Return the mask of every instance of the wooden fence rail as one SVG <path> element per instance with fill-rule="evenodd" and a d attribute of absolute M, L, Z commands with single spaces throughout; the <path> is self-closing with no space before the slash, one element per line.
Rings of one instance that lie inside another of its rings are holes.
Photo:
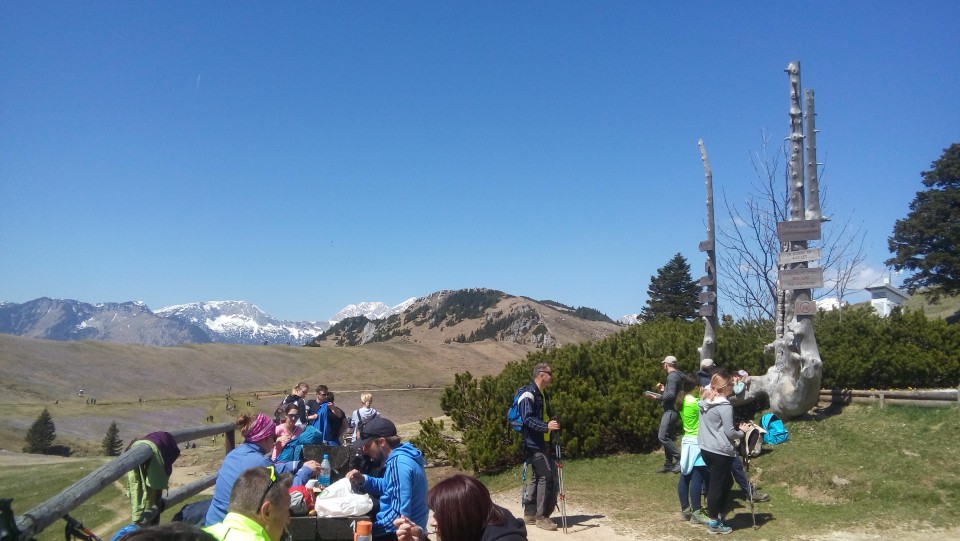
<path fill-rule="evenodd" d="M 839 390 L 820 390 L 820 401 L 847 404 L 852 402 L 867 403 L 929 407 L 943 407 L 960 405 L 960 389 L 924 390 L 851 390 L 847 389 Z"/>
<path fill-rule="evenodd" d="M 28 541 L 38 533 L 62 518 L 89 498 L 150 459 L 154 455 L 151 446 L 138 445 L 132 447 L 110 462 L 98 468 L 57 495 L 16 518 L 16 524 L 21 533 L 18 541 Z M 170 432 L 177 444 L 220 434 L 225 434 L 225 452 L 229 453 L 235 446 L 235 423 L 229 422 Z M 169 493 L 163 500 L 162 509 L 167 509 L 181 502 L 215 484 L 217 475 L 215 473 Z M 154 507 L 145 514 L 146 521 L 160 513 L 161 509 Z"/>

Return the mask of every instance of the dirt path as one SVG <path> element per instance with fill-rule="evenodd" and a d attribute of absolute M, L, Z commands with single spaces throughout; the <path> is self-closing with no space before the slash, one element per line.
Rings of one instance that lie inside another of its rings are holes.
<path fill-rule="evenodd" d="M 558 526 L 558 530 L 554 532 L 544 530 L 532 525 L 527 525 L 527 537 L 529 541 L 557 541 L 569 539 L 573 540 L 612 541 L 645 540 L 663 539 L 663 536 L 649 536 L 639 532 L 633 532 L 628 536 L 617 533 L 614 529 L 612 520 L 600 513 L 577 506 L 567 505 L 567 533 L 564 535 L 559 514 L 553 517 Z M 506 508 L 517 517 L 523 517 L 523 511 L 515 491 L 492 494 L 496 504 Z"/>

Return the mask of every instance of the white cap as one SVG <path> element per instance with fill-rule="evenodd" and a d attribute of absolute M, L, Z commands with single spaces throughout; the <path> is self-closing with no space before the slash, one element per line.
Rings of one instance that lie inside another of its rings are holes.
<path fill-rule="evenodd" d="M 706 358 L 702 360 L 700 364 L 700 368 L 705 370 L 713 367 L 715 365 L 714 364 L 713 360 L 709 358 Z"/>
<path fill-rule="evenodd" d="M 677 362 L 677 360 L 675 356 L 666 356 L 662 362 L 662 364 L 671 365 L 671 366 L 675 366 Z"/>

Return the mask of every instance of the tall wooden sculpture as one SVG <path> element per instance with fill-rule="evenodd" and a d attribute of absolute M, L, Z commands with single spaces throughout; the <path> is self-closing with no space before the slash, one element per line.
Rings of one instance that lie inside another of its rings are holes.
<path fill-rule="evenodd" d="M 705 323 L 703 343 L 699 349 L 700 359 L 713 358 L 716 350 L 716 330 L 718 325 L 716 267 L 714 225 L 714 205 L 713 196 L 712 173 L 703 141 L 699 139 L 698 143 L 704 166 L 706 181 L 707 240 L 701 242 L 699 247 L 701 252 L 706 252 L 707 258 L 705 265 L 705 276 L 700 279 L 700 285 L 706 289 L 700 293 L 699 299 L 702 304 L 699 313 L 703 318 Z"/>
<path fill-rule="evenodd" d="M 823 286 L 823 268 L 809 267 L 809 262 L 820 258 L 820 249 L 808 249 L 808 241 L 820 239 L 821 216 L 817 175 L 814 102 L 812 91 L 807 91 L 806 136 L 804 132 L 799 62 L 791 62 L 786 69 L 790 83 L 790 154 L 787 182 L 789 213 L 788 221 L 778 223 L 778 233 L 782 251 L 779 255 L 776 325 L 776 337 L 766 349 L 775 351 L 775 364 L 765 375 L 748 377 L 746 394 L 736 397 L 736 402 L 747 402 L 761 394 L 768 395 L 771 410 L 784 419 L 799 416 L 814 407 L 818 400 L 822 376 L 822 363 L 814 334 L 813 317 L 816 312 L 816 304 L 811 295 L 811 289 Z M 804 139 L 806 143 L 806 164 L 804 160 Z"/>

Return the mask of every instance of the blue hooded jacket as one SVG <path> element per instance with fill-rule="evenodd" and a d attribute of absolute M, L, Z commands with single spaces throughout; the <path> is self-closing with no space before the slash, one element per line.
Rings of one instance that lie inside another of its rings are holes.
<path fill-rule="evenodd" d="M 403 443 L 391 451 L 385 463 L 385 469 L 383 478 L 366 476 L 362 487 L 371 494 L 380 496 L 380 509 L 375 518 L 372 533 L 376 536 L 396 531 L 393 521 L 402 515 L 408 518 L 426 531 L 429 512 L 426 501 L 428 485 L 424 468 L 425 461 L 420 451 L 408 443 Z"/>

